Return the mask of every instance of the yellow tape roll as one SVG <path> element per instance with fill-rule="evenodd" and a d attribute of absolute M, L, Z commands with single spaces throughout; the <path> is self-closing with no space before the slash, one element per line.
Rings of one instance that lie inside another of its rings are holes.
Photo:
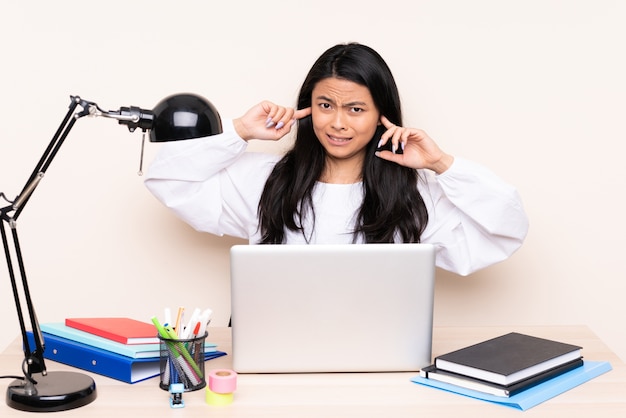
<path fill-rule="evenodd" d="M 215 406 L 220 406 L 232 404 L 234 395 L 233 393 L 221 394 L 216 393 L 212 391 L 209 387 L 206 387 L 206 393 L 205 400 L 208 405 Z"/>

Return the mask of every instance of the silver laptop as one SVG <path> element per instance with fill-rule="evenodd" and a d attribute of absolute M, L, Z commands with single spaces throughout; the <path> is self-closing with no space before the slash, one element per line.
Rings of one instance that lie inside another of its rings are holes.
<path fill-rule="evenodd" d="M 426 244 L 356 244 L 352 245 L 236 245 L 231 248 L 232 366 L 238 373 L 361 372 L 416 371 L 431 363 L 435 262 L 434 247 Z"/>

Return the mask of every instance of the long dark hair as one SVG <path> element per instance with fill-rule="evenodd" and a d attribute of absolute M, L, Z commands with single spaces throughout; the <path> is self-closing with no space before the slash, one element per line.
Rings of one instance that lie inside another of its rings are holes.
<path fill-rule="evenodd" d="M 375 156 L 377 144 L 385 128 L 380 126 L 368 144 L 362 171 L 364 198 L 356 218 L 353 233 L 353 243 L 361 237 L 365 243 L 390 243 L 400 240 L 404 242 L 418 242 L 428 220 L 428 213 L 417 188 L 418 174 L 416 170 L 383 160 Z M 304 230 L 304 216 L 312 216 L 314 226 L 315 216 L 312 200 L 312 192 L 322 173 L 325 163 L 325 150 L 314 133 L 311 116 L 299 120 L 294 146 L 275 166 L 266 183 L 259 204 L 258 211 L 262 244 L 282 244 L 285 238 L 285 228 L 302 233 L 308 243 L 309 238 Z M 401 105 L 398 90 L 389 67 L 378 53 L 369 47 L 355 43 L 337 45 L 324 52 L 313 65 L 305 79 L 298 98 L 298 109 L 310 107 L 312 103 L 312 92 L 317 83 L 326 78 L 333 77 L 348 80 L 368 88 L 379 112 L 396 125 L 402 125 Z"/>

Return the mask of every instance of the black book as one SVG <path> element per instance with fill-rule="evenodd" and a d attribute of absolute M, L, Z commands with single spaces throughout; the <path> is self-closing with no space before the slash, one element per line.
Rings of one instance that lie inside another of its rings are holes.
<path fill-rule="evenodd" d="M 583 365 L 583 359 L 579 358 L 531 377 L 510 385 L 501 385 L 438 369 L 433 365 L 424 368 L 420 370 L 420 376 L 426 378 L 443 382 L 469 389 L 478 391 L 496 396 L 509 397 L 542 383 L 546 381 Z"/>
<path fill-rule="evenodd" d="M 510 385 L 582 357 L 581 347 L 564 343 L 513 332 L 439 356 L 435 358 L 434 366 L 438 369 L 505 386 Z"/>

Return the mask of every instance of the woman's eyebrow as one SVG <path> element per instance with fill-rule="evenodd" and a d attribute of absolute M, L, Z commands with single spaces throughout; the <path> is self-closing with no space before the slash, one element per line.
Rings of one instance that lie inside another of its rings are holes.
<path fill-rule="evenodd" d="M 344 107 L 367 106 L 367 103 L 362 101 L 351 101 L 353 102 L 349 102 L 342 105 Z M 328 97 L 321 95 L 316 97 L 316 100 L 321 100 L 329 102 L 332 104 L 336 104 L 334 100 Z"/>

